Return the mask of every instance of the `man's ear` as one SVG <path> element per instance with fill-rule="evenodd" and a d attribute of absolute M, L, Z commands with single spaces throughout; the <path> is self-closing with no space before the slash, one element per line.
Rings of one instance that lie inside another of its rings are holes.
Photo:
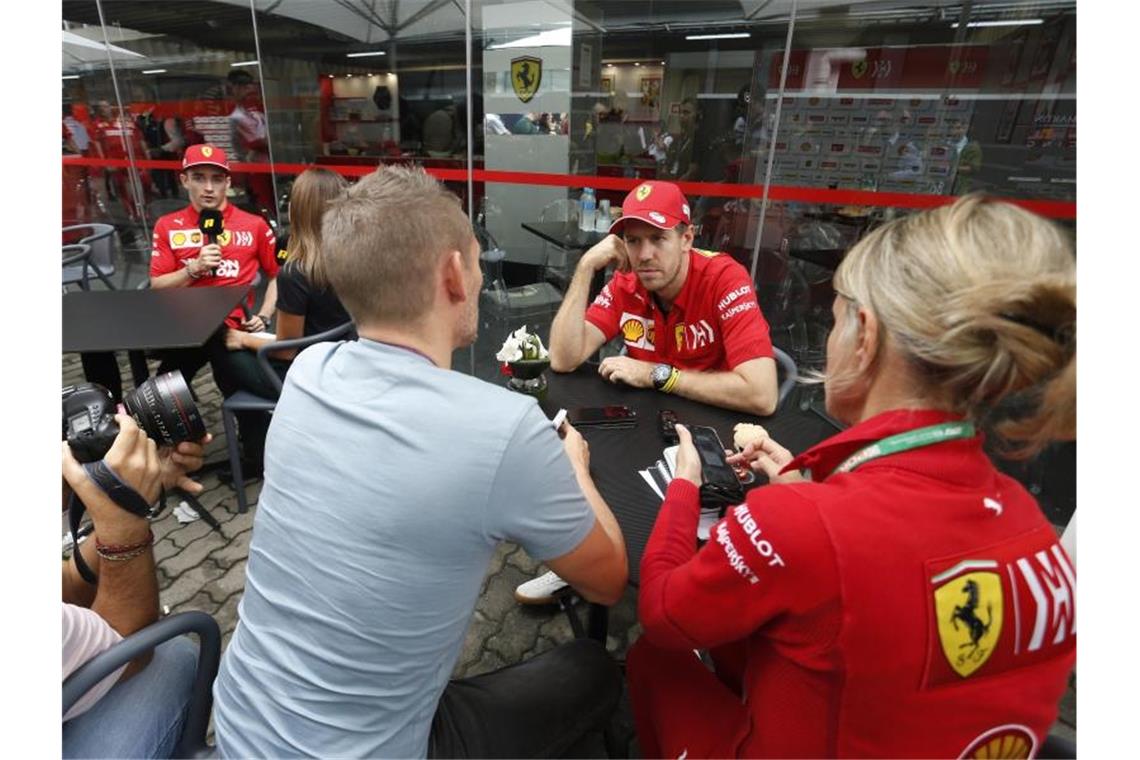
<path fill-rule="evenodd" d="M 465 278 L 465 268 L 462 253 L 458 250 L 452 250 L 443 257 L 440 269 L 443 288 L 450 303 L 461 303 L 466 301 L 468 296 Z"/>
<path fill-rule="evenodd" d="M 184 189 L 188 189 L 188 173 L 184 171 L 178 174 L 179 179 L 181 184 Z"/>
<path fill-rule="evenodd" d="M 688 253 L 691 249 L 695 237 L 693 227 L 691 224 L 686 226 L 684 232 L 681 233 L 681 247 L 683 252 Z"/>

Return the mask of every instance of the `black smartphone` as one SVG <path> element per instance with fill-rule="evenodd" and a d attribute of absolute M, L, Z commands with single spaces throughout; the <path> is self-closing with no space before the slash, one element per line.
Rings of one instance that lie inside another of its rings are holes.
<path fill-rule="evenodd" d="M 637 419 L 636 412 L 628 406 L 622 405 L 611 405 L 599 407 L 578 407 L 570 409 L 567 414 L 567 420 L 576 427 L 631 427 L 636 425 Z"/>
<path fill-rule="evenodd" d="M 678 443 L 678 438 L 675 427 L 678 422 L 677 415 L 671 410 L 665 410 L 659 411 L 658 416 L 659 431 L 666 444 L 670 445 L 674 445 Z"/>
<path fill-rule="evenodd" d="M 704 483 L 715 489 L 733 494 L 742 493 L 741 485 L 734 471 L 727 462 L 724 447 L 715 429 L 707 426 L 688 426 L 701 460 Z"/>

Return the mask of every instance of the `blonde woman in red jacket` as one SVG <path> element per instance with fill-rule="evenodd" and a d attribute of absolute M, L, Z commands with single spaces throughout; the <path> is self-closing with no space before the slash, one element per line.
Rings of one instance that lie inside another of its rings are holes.
<path fill-rule="evenodd" d="M 699 457 L 683 427 L 677 470 L 641 563 L 639 613 L 644 632 L 627 657 L 630 694 L 644 757 L 794 757 L 798 756 L 1029 757 L 1037 750 L 1053 722 L 1075 660 L 1075 569 L 1030 493 L 997 471 L 982 450 L 983 421 L 1000 443 L 1028 456 L 1051 439 L 1072 438 L 1075 428 L 1075 259 L 1067 233 L 1019 208 L 973 195 L 948 206 L 904 217 L 875 230 L 849 252 L 835 276 L 834 327 L 827 342 L 827 411 L 852 427 L 796 457 L 773 440 L 751 445 L 731 459 L 768 474 L 773 484 L 753 490 L 714 527 L 708 544 L 697 550 Z M 996 404 L 1015 399 L 1019 416 L 997 420 L 991 414 Z M 708 670 L 693 650 L 710 649 L 716 671 Z"/>

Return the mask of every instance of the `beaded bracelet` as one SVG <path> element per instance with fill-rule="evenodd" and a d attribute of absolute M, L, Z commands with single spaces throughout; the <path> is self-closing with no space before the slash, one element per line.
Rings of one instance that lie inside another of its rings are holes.
<path fill-rule="evenodd" d="M 135 558 L 143 554 L 149 550 L 149 545 L 139 547 L 129 552 L 113 553 L 109 553 L 97 545 L 97 554 L 103 561 L 118 562 L 124 562 Z"/>
<path fill-rule="evenodd" d="M 148 535 L 146 539 L 135 544 L 121 545 L 111 545 L 102 543 L 96 535 L 96 546 L 97 554 L 102 558 L 112 561 L 118 561 L 132 558 L 139 555 L 148 549 L 154 542 L 153 532 L 148 527 Z"/>

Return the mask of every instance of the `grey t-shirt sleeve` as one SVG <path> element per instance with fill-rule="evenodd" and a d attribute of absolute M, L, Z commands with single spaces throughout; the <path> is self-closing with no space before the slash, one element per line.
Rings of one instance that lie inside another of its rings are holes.
<path fill-rule="evenodd" d="M 487 534 L 497 540 L 509 540 L 520 544 L 532 558 L 542 561 L 561 556 L 576 548 L 591 531 L 596 518 L 578 484 L 560 439 L 537 404 L 532 404 L 521 417 L 499 463 L 492 488 L 484 525 Z"/>

